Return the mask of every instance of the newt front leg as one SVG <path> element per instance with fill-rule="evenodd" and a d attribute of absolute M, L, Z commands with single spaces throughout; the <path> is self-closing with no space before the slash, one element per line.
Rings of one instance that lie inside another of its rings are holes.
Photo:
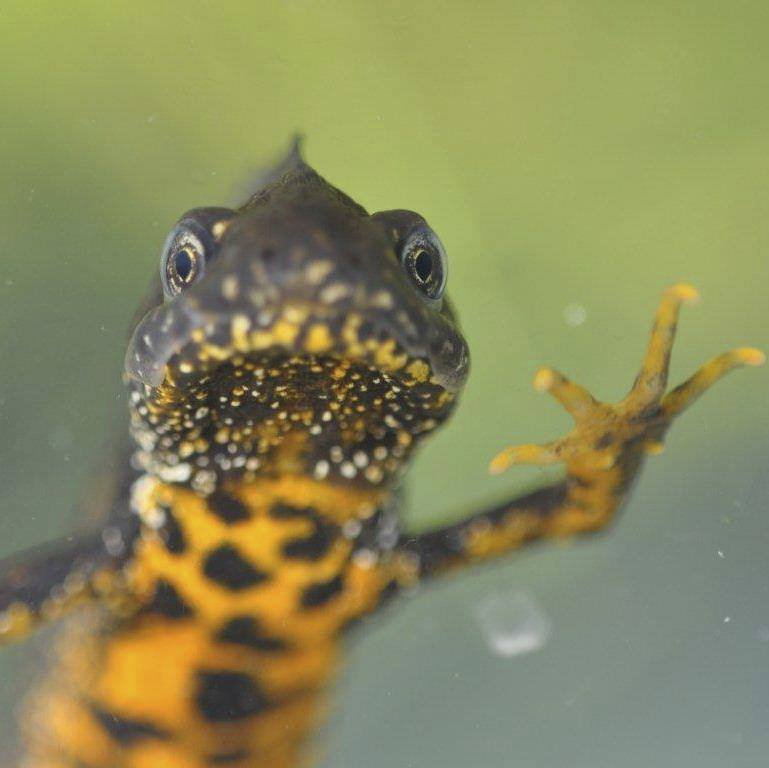
<path fill-rule="evenodd" d="M 639 373 L 628 395 L 617 404 L 600 403 L 586 390 L 550 367 L 539 370 L 534 379 L 534 389 L 552 394 L 574 418 L 575 428 L 563 438 L 543 445 L 528 444 L 506 448 L 491 461 L 490 471 L 497 474 L 516 464 L 566 464 L 566 478 L 562 482 L 472 516 L 452 526 L 418 536 L 404 543 L 404 554 L 417 564 L 420 578 L 497 555 L 536 539 L 563 537 L 600 530 L 610 523 L 627 496 L 629 487 L 638 474 L 646 455 L 660 453 L 664 438 L 673 420 L 721 377 L 736 367 L 761 365 L 766 357 L 754 348 L 738 348 L 712 359 L 681 385 L 666 393 L 669 364 L 681 304 L 698 300 L 696 289 L 681 283 L 666 290 L 658 308 L 648 348 Z"/>

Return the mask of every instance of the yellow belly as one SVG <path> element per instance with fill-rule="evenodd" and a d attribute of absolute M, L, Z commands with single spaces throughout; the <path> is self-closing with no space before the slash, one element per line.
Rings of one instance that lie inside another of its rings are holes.
<path fill-rule="evenodd" d="M 47 681 L 29 698 L 25 719 L 29 767 L 84 766 L 91 768 L 194 768 L 213 765 L 286 768 L 299 765 L 304 746 L 322 718 L 324 695 L 338 668 L 342 629 L 351 621 L 374 609 L 390 572 L 370 556 L 357 557 L 354 534 L 382 503 L 381 495 L 325 485 L 303 478 L 281 477 L 228 489 L 205 500 L 186 490 L 144 479 L 135 490 L 134 506 L 147 525 L 127 573 L 132 602 L 126 615 L 102 614 L 80 624 L 62 639 L 58 663 Z"/>

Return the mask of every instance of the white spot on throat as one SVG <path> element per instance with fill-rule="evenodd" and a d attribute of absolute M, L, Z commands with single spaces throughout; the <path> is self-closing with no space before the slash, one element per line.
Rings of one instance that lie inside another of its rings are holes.
<path fill-rule="evenodd" d="M 173 483 L 180 482 L 178 483 L 185 482 L 190 478 L 192 469 L 189 463 L 180 463 L 172 467 L 164 467 L 160 469 L 159 474 L 162 480 Z"/>

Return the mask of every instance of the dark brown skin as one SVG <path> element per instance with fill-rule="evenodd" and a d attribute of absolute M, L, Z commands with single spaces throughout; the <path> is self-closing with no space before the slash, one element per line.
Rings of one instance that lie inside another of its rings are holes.
<path fill-rule="evenodd" d="M 657 452 L 674 417 L 731 367 L 762 362 L 759 351 L 741 348 L 712 359 L 687 382 L 666 394 L 667 369 L 680 305 L 697 295 L 683 284 L 665 291 L 641 370 L 629 395 L 617 405 L 603 404 L 550 368 L 539 371 L 534 386 L 555 396 L 573 416 L 577 426 L 563 441 L 506 449 L 491 463 L 494 472 L 516 463 L 565 463 L 566 477 L 553 486 L 469 516 L 454 526 L 416 536 L 399 532 L 395 492 L 416 446 L 450 416 L 468 373 L 469 352 L 444 293 L 446 269 L 444 247 L 420 215 L 402 210 L 371 215 L 307 167 L 295 150 L 241 209 L 201 208 L 184 215 L 164 246 L 160 280 L 132 336 L 125 359 L 134 456 L 114 485 L 103 527 L 70 543 L 54 543 L 0 563 L 0 638 L 11 641 L 79 606 L 78 621 L 62 636 L 55 669 L 30 697 L 24 719 L 29 767 L 201 768 L 211 765 L 288 768 L 308 761 L 304 743 L 322 721 L 325 693 L 333 682 L 349 628 L 400 592 L 435 574 L 503 554 L 536 539 L 597 531 L 611 522 L 648 453 Z"/>

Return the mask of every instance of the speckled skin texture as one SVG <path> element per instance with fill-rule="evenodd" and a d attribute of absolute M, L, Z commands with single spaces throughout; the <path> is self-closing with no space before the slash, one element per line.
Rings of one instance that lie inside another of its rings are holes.
<path fill-rule="evenodd" d="M 325 694 L 333 681 L 352 625 L 426 577 L 504 553 L 538 537 L 560 537 L 598 530 L 610 523 L 647 453 L 657 453 L 672 419 L 715 380 L 735 366 L 762 362 L 757 350 L 736 349 L 711 361 L 681 386 L 666 395 L 667 367 L 680 305 L 697 295 L 687 286 L 674 286 L 663 295 L 644 364 L 629 395 L 617 405 L 603 404 L 550 368 L 539 372 L 534 385 L 553 394 L 576 419 L 573 433 L 552 444 L 505 449 L 491 465 L 498 472 L 515 462 L 565 463 L 566 479 L 554 486 L 482 511 L 448 528 L 413 537 L 399 531 L 395 491 L 417 445 L 450 416 L 468 373 L 469 353 L 444 292 L 445 264 L 442 246 L 420 215 L 403 210 L 370 215 L 308 167 L 294 150 L 240 209 L 198 209 L 183 216 L 164 249 L 160 280 L 134 330 L 125 358 L 133 445 L 101 528 L 68 543 L 52 544 L 0 563 L 0 639 L 12 641 L 80 606 L 54 650 L 54 667 L 24 705 L 25 765 L 31 768 L 202 768 L 208 766 L 291 768 L 312 760 L 307 741 L 323 721 Z"/>

